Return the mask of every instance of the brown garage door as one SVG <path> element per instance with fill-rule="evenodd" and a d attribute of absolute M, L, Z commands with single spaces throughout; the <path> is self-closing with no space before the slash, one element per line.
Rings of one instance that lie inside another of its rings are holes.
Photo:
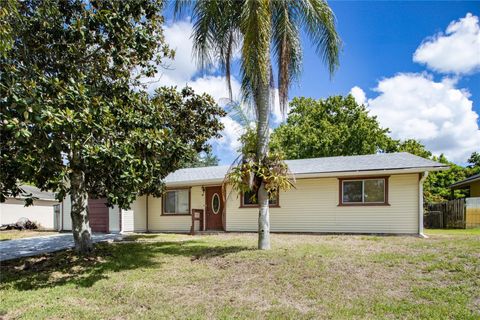
<path fill-rule="evenodd" d="M 106 205 L 106 199 L 91 199 L 91 197 L 88 201 L 89 218 L 90 226 L 93 232 L 103 232 L 107 233 L 109 231 L 108 226 L 109 222 L 108 218 L 109 214 L 109 209 Z"/>

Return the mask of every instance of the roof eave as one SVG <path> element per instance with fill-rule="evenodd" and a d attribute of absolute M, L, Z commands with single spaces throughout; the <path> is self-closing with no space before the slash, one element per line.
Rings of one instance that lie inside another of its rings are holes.
<path fill-rule="evenodd" d="M 461 181 L 453 184 L 449 186 L 449 188 L 454 189 L 458 189 L 464 187 L 470 186 L 471 184 L 475 182 L 480 181 L 480 177 L 478 178 L 465 181 Z"/>
<path fill-rule="evenodd" d="M 220 179 L 213 179 L 193 180 L 188 181 L 170 182 L 171 183 L 167 182 L 166 183 L 167 188 L 176 187 L 196 186 L 209 185 L 218 185 L 223 183 L 224 179 Z"/>
<path fill-rule="evenodd" d="M 296 174 L 294 175 L 296 179 L 308 178 L 325 177 L 350 176 L 380 175 L 391 174 L 398 174 L 421 173 L 427 171 L 439 171 L 448 169 L 448 166 L 437 167 L 419 167 L 413 168 L 391 169 L 385 169 L 367 170 L 345 171 L 326 172 L 320 173 Z"/>

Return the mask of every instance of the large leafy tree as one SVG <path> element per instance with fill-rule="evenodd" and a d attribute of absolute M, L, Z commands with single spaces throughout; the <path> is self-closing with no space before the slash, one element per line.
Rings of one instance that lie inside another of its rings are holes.
<path fill-rule="evenodd" d="M 406 139 L 408 140 L 400 141 L 395 141 L 392 145 L 391 143 L 390 149 L 387 150 L 387 152 L 407 152 L 427 159 L 431 159 L 433 155 L 432 154 L 422 143 L 417 140 L 413 139 Z"/>
<path fill-rule="evenodd" d="M 467 161 L 468 162 L 467 169 L 467 176 L 471 176 L 480 173 L 480 152 L 473 152 Z"/>
<path fill-rule="evenodd" d="M 449 166 L 448 170 L 434 172 L 430 172 L 424 183 L 424 199 L 425 203 L 441 202 L 466 196 L 466 190 L 455 190 L 453 191 L 448 187 L 452 184 L 465 178 L 469 173 L 469 167 L 465 168 L 448 160 L 442 153 L 440 156 L 433 156 L 431 152 L 420 142 L 414 139 L 408 139 L 403 141 L 399 141 L 395 140 L 388 152 L 408 152 L 415 155 L 443 163 Z"/>
<path fill-rule="evenodd" d="M 59 200 L 67 195 L 71 196 L 73 232 L 76 248 L 81 253 L 88 253 L 92 248 L 87 206 L 87 197 L 106 197 L 109 203 L 127 207 L 140 194 L 160 195 L 164 186 L 161 179 L 206 148 L 207 139 L 216 136 L 221 126 L 217 116 L 224 113 L 208 95 L 197 96 L 189 87 L 179 92 L 174 88 L 160 88 L 151 97 L 139 87 L 139 77 L 152 75 L 164 57 L 172 57 L 173 53 L 164 42 L 162 31 L 162 0 L 90 0 L 30 0 L 10 3 L 6 21 L 2 21 L 2 41 L 0 61 L 1 181 L 1 200 L 10 195 L 17 196 L 22 190 L 18 187 L 22 181 L 30 182 L 42 189 L 56 190 Z"/>
<path fill-rule="evenodd" d="M 388 134 L 388 130 L 381 127 L 375 116 L 370 116 L 364 105 L 359 105 L 352 96 L 333 96 L 326 99 L 316 99 L 301 97 L 293 99 L 290 103 L 291 110 L 285 123 L 276 128 L 272 136 L 272 148 L 282 149 L 287 159 L 296 159 L 331 156 L 356 155 L 371 154 L 388 148 L 393 142 Z"/>
<path fill-rule="evenodd" d="M 296 1 L 278 0 L 201 0 L 193 2 L 178 0 L 174 3 L 176 14 L 190 9 L 194 27 L 193 36 L 195 53 L 201 65 L 207 67 L 213 63 L 219 63 L 224 70 L 230 87 L 231 64 L 235 51 L 240 50 L 241 89 L 244 99 L 255 107 L 256 115 L 256 128 L 257 134 L 254 164 L 248 167 L 257 169 L 251 171 L 254 175 L 250 181 L 256 181 L 252 187 L 257 190 L 259 207 L 259 249 L 270 249 L 269 196 L 277 191 L 278 186 L 264 180 L 272 169 L 269 165 L 269 121 L 271 102 L 271 91 L 274 73 L 272 68 L 276 67 L 281 107 L 284 111 L 287 104 L 289 85 L 298 78 L 301 70 L 302 55 L 301 30 L 309 36 L 320 57 L 326 64 L 331 74 L 338 65 L 340 40 L 335 28 L 334 14 L 324 0 L 300 0 Z"/>
<path fill-rule="evenodd" d="M 468 172 L 465 168 L 450 161 L 442 154 L 438 157 L 433 156 L 431 159 L 445 164 L 449 166 L 447 170 L 429 173 L 429 174 L 424 184 L 424 198 L 426 203 L 438 202 L 465 197 L 467 194 L 466 190 L 456 190 L 452 191 L 449 187 L 452 184 L 466 178 Z"/>

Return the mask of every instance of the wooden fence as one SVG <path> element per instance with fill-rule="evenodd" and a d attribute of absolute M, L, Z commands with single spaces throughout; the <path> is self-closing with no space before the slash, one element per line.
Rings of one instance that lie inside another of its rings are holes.
<path fill-rule="evenodd" d="M 424 218 L 424 226 L 427 228 L 471 228 L 480 227 L 480 197 L 473 197 L 475 198 L 458 199 L 440 203 L 431 203 L 427 205 L 426 212 Z"/>
<path fill-rule="evenodd" d="M 434 203 L 428 204 L 426 213 L 424 219 L 424 223 L 426 228 L 466 228 L 466 210 L 465 199 L 457 199 L 441 203 Z"/>

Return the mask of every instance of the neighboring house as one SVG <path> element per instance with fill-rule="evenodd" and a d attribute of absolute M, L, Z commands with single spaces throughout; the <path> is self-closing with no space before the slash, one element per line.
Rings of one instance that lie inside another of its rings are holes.
<path fill-rule="evenodd" d="M 306 232 L 423 234 L 423 192 L 422 183 L 428 171 L 442 170 L 448 167 L 443 164 L 405 153 L 394 153 L 357 156 L 307 159 L 286 161 L 296 179 L 295 187 L 288 191 L 279 193 L 277 197 L 271 200 L 270 225 L 272 232 Z M 202 226 L 204 230 L 244 231 L 257 232 L 258 208 L 249 195 L 243 195 L 231 190 L 231 186 L 222 186 L 230 166 L 211 167 L 181 169 L 169 175 L 166 179 L 167 189 L 162 198 L 149 197 L 144 196 L 137 199 L 129 210 L 120 210 L 112 209 L 104 212 L 104 216 L 115 216 L 115 222 L 120 224 L 122 232 L 189 232 L 192 225 L 192 212 L 204 212 L 203 220 L 196 228 Z"/>
<path fill-rule="evenodd" d="M 41 229 L 50 230 L 58 230 L 59 226 L 58 221 L 60 217 L 59 210 L 59 203 L 55 198 L 55 194 L 50 192 L 41 191 L 37 188 L 32 186 L 24 185 L 21 187 L 24 191 L 23 195 L 16 198 L 7 198 L 5 202 L 0 204 L 0 224 L 8 224 L 15 223 L 22 218 L 27 218 L 36 223 Z M 38 200 L 34 200 L 33 205 L 26 207 L 24 201 L 25 197 L 30 195 L 30 194 Z"/>
<path fill-rule="evenodd" d="M 469 190 L 469 196 L 465 199 L 465 228 L 476 228 L 480 227 L 480 174 L 476 174 L 453 184 L 449 187 L 453 190 L 458 189 L 465 189 Z"/>
<path fill-rule="evenodd" d="M 480 174 L 477 174 L 455 183 L 450 186 L 451 189 L 468 189 L 470 192 L 470 197 L 480 197 Z"/>

